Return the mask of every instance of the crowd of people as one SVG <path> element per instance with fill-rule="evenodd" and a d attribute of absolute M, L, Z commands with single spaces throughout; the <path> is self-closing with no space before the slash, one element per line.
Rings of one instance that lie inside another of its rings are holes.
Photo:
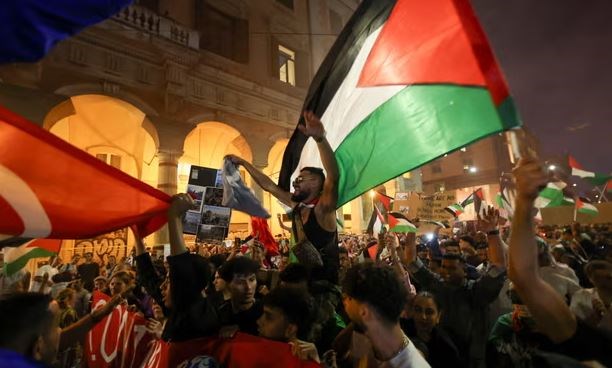
<path fill-rule="evenodd" d="M 337 237 L 335 211 L 337 171 L 329 159 L 330 147 L 313 116 L 308 116 L 305 132 L 317 141 L 327 176 L 315 168 L 304 168 L 294 183 L 294 193 L 284 193 L 247 163 L 233 156 L 234 163 L 244 165 L 258 184 L 292 206 L 294 246 L 282 242 L 280 256 L 271 257 L 256 239 L 230 247 L 217 247 L 203 256 L 187 248 L 182 233 L 182 216 L 195 204 L 187 194 L 174 196 L 168 212 L 170 255 L 164 260 L 150 255 L 136 227 L 132 227 L 136 240 L 133 262 L 112 262 L 100 268 L 87 253 L 83 263 L 76 256 L 68 265 L 54 260 L 49 264 L 60 274 L 71 273 L 76 279 L 63 281 L 48 271 L 35 275 L 30 288 L 19 275 L 3 282 L 3 295 L 0 305 L 0 366 L 28 366 L 30 360 L 71 368 L 82 365 L 82 341 L 87 331 L 121 302 L 148 318 L 147 332 L 164 341 L 180 342 L 202 337 L 232 338 L 239 332 L 290 344 L 292 353 L 301 360 L 312 360 L 326 367 L 571 367 L 586 364 L 612 366 L 612 239 L 610 225 L 557 227 L 537 227 L 533 219 L 534 200 L 549 178 L 539 162 L 524 158 L 514 172 L 518 195 L 510 227 L 502 227 L 499 212 L 490 206 L 478 217 L 474 231 L 446 235 L 384 232 L 372 235 L 346 235 Z M 113 297 L 101 308 L 91 308 L 88 295 L 96 289 Z M 54 278 L 67 284 L 55 289 Z"/>

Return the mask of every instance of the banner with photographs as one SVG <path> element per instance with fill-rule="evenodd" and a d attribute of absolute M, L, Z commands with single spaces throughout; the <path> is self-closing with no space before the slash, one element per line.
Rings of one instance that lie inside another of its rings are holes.
<path fill-rule="evenodd" d="M 183 222 L 183 232 L 187 234 L 196 235 L 196 242 L 221 242 L 226 238 L 228 234 L 231 215 L 231 209 L 226 207 L 222 207 L 223 192 L 222 183 L 222 170 L 215 169 L 197 166 L 191 166 L 187 190 L 187 192 L 194 200 L 197 206 L 192 210 L 188 211 L 185 216 Z"/>

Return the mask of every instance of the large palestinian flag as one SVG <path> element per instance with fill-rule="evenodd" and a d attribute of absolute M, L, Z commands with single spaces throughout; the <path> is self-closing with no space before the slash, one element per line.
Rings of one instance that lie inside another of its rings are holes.
<path fill-rule="evenodd" d="M 369 189 L 484 137 L 520 125 L 511 97 L 482 30 L 467 0 L 364 0 L 337 39 L 314 77 L 304 104 L 304 110 L 311 110 L 321 117 L 340 169 L 338 205 L 342 205 Z M 296 129 L 286 149 L 278 184 L 287 191 L 300 168 L 307 166 L 322 166 L 316 144 Z"/>

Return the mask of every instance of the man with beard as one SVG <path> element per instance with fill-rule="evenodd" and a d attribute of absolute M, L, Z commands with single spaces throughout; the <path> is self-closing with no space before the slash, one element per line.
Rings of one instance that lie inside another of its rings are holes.
<path fill-rule="evenodd" d="M 405 335 L 400 326 L 399 319 L 407 300 L 407 291 L 395 272 L 391 267 L 384 265 L 377 265 L 370 262 L 358 264 L 350 268 L 346 273 L 342 287 L 343 291 L 343 303 L 347 314 L 352 322 L 353 338 L 357 335 L 366 337 L 370 346 L 363 349 L 372 351 L 373 356 L 363 355 L 359 357 L 353 351 L 355 344 L 347 351 L 338 350 L 339 356 L 339 363 L 357 367 L 365 366 L 388 367 L 430 367 L 412 341 Z"/>
<path fill-rule="evenodd" d="M 296 234 L 296 217 L 300 216 L 306 238 L 310 241 L 319 252 L 323 262 L 323 267 L 313 270 L 313 279 L 325 279 L 337 284 L 338 277 L 339 259 L 337 242 L 336 211 L 338 195 L 338 166 L 332 149 L 325 136 L 325 129 L 319 118 L 311 112 L 304 112 L 305 125 L 298 125 L 298 129 L 307 136 L 313 138 L 316 142 L 326 175 L 322 168 L 308 167 L 302 168 L 299 175 L 293 182 L 294 192 L 292 193 L 285 191 L 275 184 L 271 179 L 242 158 L 232 155 L 227 156 L 236 165 L 242 165 L 249 173 L 260 187 L 269 192 L 283 203 L 294 208 L 293 230 Z"/>

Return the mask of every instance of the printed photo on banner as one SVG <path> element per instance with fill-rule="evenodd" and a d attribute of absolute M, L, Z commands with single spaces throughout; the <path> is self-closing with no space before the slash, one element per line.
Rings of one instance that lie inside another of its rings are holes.
<path fill-rule="evenodd" d="M 200 227 L 197 236 L 197 240 L 200 242 L 213 240 L 217 240 L 221 241 L 226 237 L 228 229 L 227 227 L 216 226 L 212 225 L 200 225 Z"/>
<path fill-rule="evenodd" d="M 204 205 L 213 206 L 220 206 L 222 205 L 223 195 L 223 190 L 222 188 L 210 187 L 206 187 L 206 190 L 204 196 Z"/>
<path fill-rule="evenodd" d="M 187 192 L 192 198 L 195 202 L 195 208 L 192 210 L 200 212 L 202 207 L 204 195 L 206 188 L 201 186 L 189 184 L 187 190 Z"/>
<path fill-rule="evenodd" d="M 197 234 L 198 230 L 198 227 L 200 223 L 200 212 L 198 211 L 187 211 L 184 218 L 183 223 L 183 232 L 189 234 Z"/>
<path fill-rule="evenodd" d="M 202 211 L 202 217 L 201 224 L 218 226 L 225 227 L 229 227 L 231 212 L 231 208 L 212 206 L 204 205 Z"/>

